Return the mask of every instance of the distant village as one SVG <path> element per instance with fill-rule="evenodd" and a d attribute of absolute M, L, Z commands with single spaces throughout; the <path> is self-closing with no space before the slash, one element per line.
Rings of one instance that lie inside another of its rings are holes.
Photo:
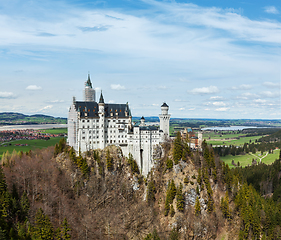
<path fill-rule="evenodd" d="M 48 140 L 52 137 L 62 137 L 65 135 L 61 134 L 57 134 L 45 133 L 40 130 L 37 130 L 27 129 L 25 130 L 8 130 L 0 131 L 0 142 L 4 143 L 16 140 L 34 140 L 39 139 Z M 15 146 L 25 146 L 28 144 L 15 144 Z"/>

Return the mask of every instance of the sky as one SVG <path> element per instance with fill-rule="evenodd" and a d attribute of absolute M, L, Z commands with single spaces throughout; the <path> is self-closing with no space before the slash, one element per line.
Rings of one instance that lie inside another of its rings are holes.
<path fill-rule="evenodd" d="M 234 0 L 203 0 L 199 1 L 169 0 L 47 0 L 0 0 L 0 112 L 18 112 L 26 114 L 43 114 L 66 118 L 74 95 L 77 100 L 83 100 L 83 88 L 89 72 L 93 86 L 96 90 L 98 101 L 101 89 L 106 103 L 129 103 L 133 116 L 157 116 L 160 112 L 160 107 L 164 101 L 169 105 L 169 112 L 172 118 L 260 119 L 281 119 L 280 83 L 281 79 L 281 2 L 274 0 Z"/>

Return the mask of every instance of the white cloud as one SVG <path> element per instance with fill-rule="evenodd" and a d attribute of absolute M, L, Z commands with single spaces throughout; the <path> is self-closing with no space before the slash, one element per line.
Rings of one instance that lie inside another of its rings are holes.
<path fill-rule="evenodd" d="M 191 111 L 195 110 L 195 108 L 190 108 L 187 110 Z"/>
<path fill-rule="evenodd" d="M 35 85 L 28 85 L 30 86 L 26 87 L 26 90 L 40 90 L 43 89 L 39 86 Z"/>
<path fill-rule="evenodd" d="M 267 6 L 264 8 L 265 12 L 273 14 L 278 14 L 279 12 L 275 6 Z"/>
<path fill-rule="evenodd" d="M 44 111 L 50 109 L 54 108 L 53 107 L 53 105 L 48 105 L 38 110 L 40 113 L 40 111 Z"/>
<path fill-rule="evenodd" d="M 223 97 L 221 96 L 213 96 L 209 98 L 211 99 L 209 100 L 216 100 L 223 99 Z"/>
<path fill-rule="evenodd" d="M 9 98 L 7 99 L 15 98 L 14 94 L 11 92 L 0 92 L 0 98 Z"/>
<path fill-rule="evenodd" d="M 66 101 L 62 100 L 51 100 L 53 101 L 48 101 L 46 102 L 53 103 L 64 103 Z"/>
<path fill-rule="evenodd" d="M 158 89 L 164 90 L 168 88 L 165 86 L 158 86 Z"/>
<path fill-rule="evenodd" d="M 273 98 L 279 97 L 280 95 L 280 93 L 278 92 L 264 91 L 263 93 L 262 91 L 260 95 L 264 97 Z"/>
<path fill-rule="evenodd" d="M 185 108 L 179 108 L 180 112 L 181 111 L 185 110 Z"/>
<path fill-rule="evenodd" d="M 230 108 L 223 107 L 222 108 L 218 108 L 214 110 L 216 111 L 226 111 Z"/>
<path fill-rule="evenodd" d="M 235 90 L 247 90 L 252 89 L 252 86 L 247 84 L 241 84 L 243 85 L 233 87 L 230 89 Z"/>
<path fill-rule="evenodd" d="M 280 83 L 275 82 L 277 83 L 269 82 L 264 82 L 263 85 L 270 88 L 279 88 L 280 87 Z"/>
<path fill-rule="evenodd" d="M 191 91 L 191 93 L 196 94 L 207 94 L 218 93 L 219 91 L 219 89 L 215 86 L 210 86 L 208 87 L 196 88 Z"/>
<path fill-rule="evenodd" d="M 108 103 L 115 103 L 115 101 L 113 100 L 109 100 Z"/>
<path fill-rule="evenodd" d="M 101 91 L 101 87 L 98 87 L 94 88 L 96 92 L 99 91 Z"/>
<path fill-rule="evenodd" d="M 256 94 L 251 93 L 247 92 L 245 93 L 240 94 L 242 95 L 237 96 L 238 99 L 242 99 L 246 100 L 251 99 L 258 98 L 258 95 Z"/>
<path fill-rule="evenodd" d="M 213 105 L 216 106 L 225 106 L 227 105 L 223 102 L 213 102 Z"/>
<path fill-rule="evenodd" d="M 119 84 L 111 84 L 111 86 L 110 86 L 112 90 L 124 90 L 127 89 L 123 86 Z"/>
<path fill-rule="evenodd" d="M 267 101 L 264 99 L 257 99 L 253 100 L 255 103 L 265 103 Z"/>

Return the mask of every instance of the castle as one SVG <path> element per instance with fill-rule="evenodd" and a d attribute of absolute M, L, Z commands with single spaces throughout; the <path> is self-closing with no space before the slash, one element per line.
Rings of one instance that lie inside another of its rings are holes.
<path fill-rule="evenodd" d="M 85 84 L 84 93 L 84 101 L 78 101 L 74 98 L 69 110 L 68 119 L 68 145 L 73 147 L 77 151 L 84 152 L 93 149 L 103 149 L 110 145 L 115 145 L 120 147 L 124 155 L 128 156 L 130 152 L 136 161 L 142 174 L 146 176 L 154 165 L 154 159 L 159 158 L 159 153 L 162 149 L 160 143 L 164 142 L 169 136 L 169 126 L 170 116 L 168 113 L 169 107 L 165 102 L 161 107 L 161 114 L 159 115 L 160 123 L 160 127 L 146 125 L 144 117 L 141 118 L 140 124 L 133 124 L 131 112 L 128 103 L 124 104 L 119 104 L 105 103 L 102 92 L 97 103 L 95 99 L 96 94 L 90 79 L 90 75 L 88 75 L 88 79 Z"/>

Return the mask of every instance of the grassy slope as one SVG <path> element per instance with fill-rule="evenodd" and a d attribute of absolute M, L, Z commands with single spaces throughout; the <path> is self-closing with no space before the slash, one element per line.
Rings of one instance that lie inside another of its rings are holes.
<path fill-rule="evenodd" d="M 212 140 L 212 139 L 210 140 L 206 139 L 208 144 L 217 145 L 234 145 L 238 146 L 240 145 L 242 146 L 245 142 L 249 143 L 250 139 L 253 143 L 256 139 L 259 139 L 263 136 L 252 136 L 250 137 L 242 137 L 239 139 L 220 140 Z"/>
<path fill-rule="evenodd" d="M 257 152 L 254 157 L 252 154 L 238 155 L 236 156 L 228 155 L 224 157 L 220 157 L 220 159 L 224 161 L 225 163 L 229 165 L 230 168 L 236 167 L 232 165 L 232 160 L 234 160 L 237 165 L 238 160 L 240 162 L 240 166 L 244 167 L 248 165 L 251 165 L 253 157 L 255 160 L 256 158 L 258 163 L 260 160 L 258 159 L 266 155 L 266 153 L 265 152 L 262 156 L 258 155 L 261 153 L 259 152 Z M 272 164 L 275 160 L 279 158 L 279 154 L 280 150 L 274 150 L 274 152 L 273 154 L 269 154 L 264 158 L 261 161 L 266 164 Z"/>

